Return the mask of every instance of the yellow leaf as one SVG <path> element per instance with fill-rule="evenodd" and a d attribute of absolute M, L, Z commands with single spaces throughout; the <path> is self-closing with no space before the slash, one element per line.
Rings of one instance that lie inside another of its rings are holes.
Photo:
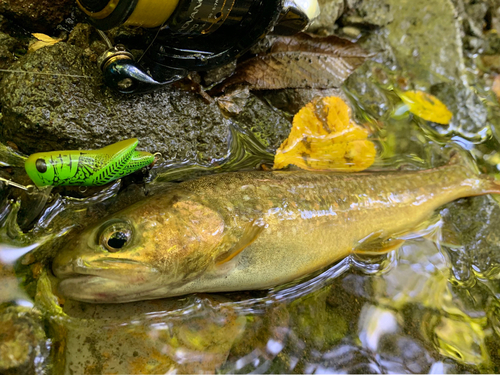
<path fill-rule="evenodd" d="M 43 47 L 50 46 L 55 44 L 61 41 L 63 39 L 56 39 L 42 33 L 35 33 L 31 34 L 37 39 L 37 41 L 30 45 L 28 51 L 29 52 L 33 52 Z"/>
<path fill-rule="evenodd" d="M 49 36 L 45 34 L 41 33 L 32 33 L 33 36 L 40 41 L 48 43 L 52 43 L 54 44 L 61 40 L 60 39 L 56 39 Z"/>
<path fill-rule="evenodd" d="M 295 115 L 292 128 L 289 136 L 282 144 L 276 153 L 274 161 L 274 169 L 281 169 L 291 164 L 307 170 L 352 172 L 364 170 L 374 163 L 376 152 L 375 145 L 367 139 L 368 131 L 350 120 L 350 109 L 342 99 L 337 97 L 327 97 L 315 100 L 305 106 Z"/>
<path fill-rule="evenodd" d="M 434 96 L 421 91 L 407 91 L 403 93 L 399 93 L 399 95 L 402 100 L 408 107 L 410 112 L 420 117 L 425 120 L 434 122 L 439 124 L 448 125 L 450 122 L 453 115 L 448 109 L 444 103 Z"/>

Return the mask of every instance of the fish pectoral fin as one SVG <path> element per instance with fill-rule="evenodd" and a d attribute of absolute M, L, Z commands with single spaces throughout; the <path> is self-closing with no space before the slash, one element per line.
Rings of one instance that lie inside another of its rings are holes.
<path fill-rule="evenodd" d="M 215 261 L 215 265 L 218 266 L 225 264 L 231 260 L 239 254 L 246 248 L 252 244 L 266 227 L 265 223 L 260 219 L 255 219 L 246 227 L 243 234 L 233 247 L 232 247 L 225 253 L 218 257 Z"/>
<path fill-rule="evenodd" d="M 358 243 L 358 245 L 354 248 L 353 252 L 357 254 L 366 255 L 379 255 L 387 253 L 397 249 L 406 241 L 404 239 L 394 238 L 385 238 L 381 237 L 381 233 L 374 233 Z"/>

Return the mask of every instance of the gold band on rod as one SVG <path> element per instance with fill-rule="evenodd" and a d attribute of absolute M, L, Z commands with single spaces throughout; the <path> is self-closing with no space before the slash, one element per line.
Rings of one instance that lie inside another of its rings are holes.
<path fill-rule="evenodd" d="M 79 0 L 77 0 L 77 3 L 81 10 L 85 13 L 90 17 L 96 19 L 103 19 L 107 17 L 114 11 L 120 0 L 110 0 L 106 6 L 101 10 L 97 12 L 92 12 L 88 10 L 81 4 Z"/>
<path fill-rule="evenodd" d="M 139 0 L 133 12 L 124 24 L 128 25 L 139 26 L 149 28 L 161 26 L 170 16 L 178 5 L 179 0 Z"/>
<path fill-rule="evenodd" d="M 161 26 L 170 16 L 173 12 L 178 4 L 180 0 L 138 0 L 138 1 L 132 13 L 124 23 L 126 25 L 138 26 L 150 28 Z M 81 10 L 90 17 L 97 20 L 102 20 L 109 16 L 116 8 L 121 0 L 110 0 L 102 10 L 96 12 L 92 12 L 87 9 L 77 0 L 77 3 Z"/>

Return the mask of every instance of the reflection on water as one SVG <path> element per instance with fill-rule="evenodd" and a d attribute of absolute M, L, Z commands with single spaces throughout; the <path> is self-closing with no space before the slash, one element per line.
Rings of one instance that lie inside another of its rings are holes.
<path fill-rule="evenodd" d="M 419 373 L 496 372 L 500 365 L 500 287 L 498 281 L 500 208 L 492 197 L 466 198 L 442 208 L 439 220 L 406 241 L 401 248 L 381 257 L 349 257 L 318 274 L 271 291 L 200 295 L 116 305 L 93 305 L 62 300 L 53 293 L 53 277 L 47 267 L 61 243 L 71 241 L 71 229 L 87 227 L 98 219 L 164 187 L 160 182 L 181 179 L 193 172 L 204 173 L 208 168 L 196 166 L 173 171 L 161 170 L 154 182 L 144 188 L 135 184 L 123 189 L 120 182 L 80 195 L 70 190 L 62 194 L 39 194 L 31 198 L 34 212 L 6 199 L 7 195 L 1 195 L 0 210 L 0 370 L 29 368 L 35 362 L 34 373 L 43 373 L 43 369 L 52 367 L 55 373 L 216 373 Z M 382 85 L 371 83 L 369 89 L 378 91 L 379 108 L 386 108 L 378 122 L 359 100 L 354 102 L 358 116 L 369 120 L 376 132 L 381 158 L 375 168 L 389 167 L 420 168 L 442 164 L 443 144 L 454 143 L 468 147 L 482 170 L 495 174 L 499 147 L 495 139 L 467 139 L 436 129 L 407 113 L 394 113 L 398 99 Z M 264 153 L 252 158 L 253 139 L 245 148 L 229 155 L 228 160 L 236 160 L 234 168 L 253 166 L 268 156 Z M 367 89 L 352 84 L 347 87 L 349 97 L 359 99 Z M 374 65 L 363 73 L 371 80 L 379 68 Z M 24 223 L 22 231 L 17 222 Z"/>

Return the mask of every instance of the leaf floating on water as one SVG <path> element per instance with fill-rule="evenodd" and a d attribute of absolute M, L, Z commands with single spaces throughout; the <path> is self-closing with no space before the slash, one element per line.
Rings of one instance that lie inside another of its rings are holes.
<path fill-rule="evenodd" d="M 37 41 L 30 45 L 28 51 L 29 52 L 33 52 L 39 49 L 47 46 L 51 46 L 61 41 L 63 39 L 56 39 L 42 33 L 35 33 L 31 34 L 37 39 Z"/>
<path fill-rule="evenodd" d="M 418 116 L 427 121 L 431 121 L 440 124 L 445 125 L 449 124 L 453 115 L 448 109 L 444 103 L 434 96 L 421 91 L 407 91 L 399 94 L 401 99 L 408 107 L 410 112 Z"/>
<path fill-rule="evenodd" d="M 325 97 L 311 102 L 301 109 L 294 117 L 292 129 L 289 136 L 282 144 L 275 154 L 274 169 L 281 169 L 292 164 L 306 170 L 355 172 L 363 170 L 371 166 L 375 159 L 376 152 L 375 145 L 368 138 L 368 130 L 356 124 L 350 120 L 350 108 L 340 97 Z"/>
<path fill-rule="evenodd" d="M 313 88 L 322 89 L 338 87 L 348 78 L 351 73 L 365 61 L 369 54 L 352 42 L 334 36 L 322 37 L 315 37 L 304 34 L 299 34 L 294 36 L 279 37 L 275 40 L 270 49 L 266 54 L 254 57 L 238 65 L 235 74 L 227 79 L 214 89 L 215 92 L 222 92 L 228 87 L 239 84 L 245 84 L 256 90 L 294 88 Z"/>

